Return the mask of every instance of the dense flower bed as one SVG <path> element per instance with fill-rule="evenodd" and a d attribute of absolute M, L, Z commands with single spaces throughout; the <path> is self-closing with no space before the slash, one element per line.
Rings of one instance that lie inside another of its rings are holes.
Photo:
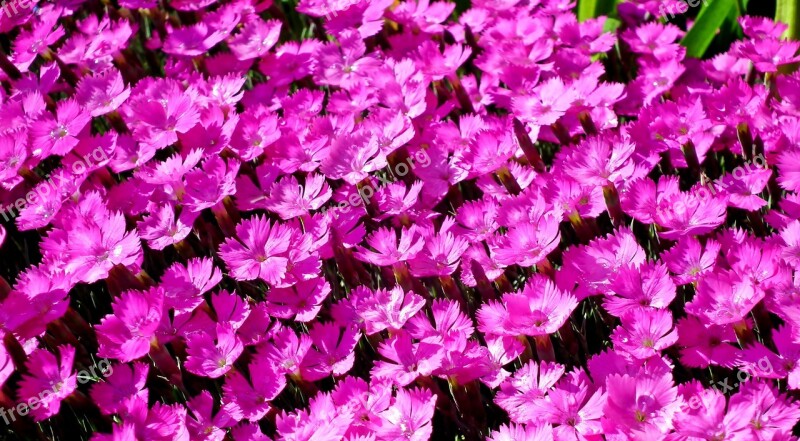
<path fill-rule="evenodd" d="M 679 42 L 685 31 L 665 20 L 658 1 L 624 2 L 616 26 L 602 17 L 578 23 L 570 0 L 473 0 L 470 7 L 442 1 L 302 0 L 296 5 L 262 0 L 60 1 L 6 5 L 0 18 L 0 223 L 0 333 L 0 416 L 9 439 L 178 440 L 653 440 L 792 440 L 800 409 L 800 256 L 800 75 L 795 73 L 799 43 L 781 39 L 785 25 L 754 16 L 739 19 L 745 36 L 708 61 L 688 57 Z"/>

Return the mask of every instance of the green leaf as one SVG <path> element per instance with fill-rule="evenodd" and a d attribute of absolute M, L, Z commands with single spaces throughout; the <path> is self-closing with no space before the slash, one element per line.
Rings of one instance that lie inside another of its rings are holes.
<path fill-rule="evenodd" d="M 594 18 L 605 15 L 606 16 L 615 15 L 617 0 L 578 0 L 578 10 L 577 12 L 578 20 L 582 22 L 588 19 Z"/>
<path fill-rule="evenodd" d="M 687 56 L 700 58 L 704 55 L 729 13 L 730 9 L 736 7 L 735 0 L 712 0 L 702 8 L 695 21 L 681 42 L 681 44 L 687 48 Z"/>
<path fill-rule="evenodd" d="M 603 32 L 608 32 L 612 33 L 617 31 L 616 30 L 621 26 L 621 21 L 617 19 L 611 18 L 607 18 L 603 26 Z"/>
<path fill-rule="evenodd" d="M 796 0 L 777 0 L 775 20 L 785 23 L 788 27 L 784 34 L 784 38 L 798 39 L 800 36 L 800 6 Z"/>

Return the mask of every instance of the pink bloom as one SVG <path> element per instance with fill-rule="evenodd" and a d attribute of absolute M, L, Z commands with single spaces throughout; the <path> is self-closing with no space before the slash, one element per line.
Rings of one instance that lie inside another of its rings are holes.
<path fill-rule="evenodd" d="M 78 85 L 76 92 L 76 97 L 79 103 L 85 108 L 89 109 L 91 116 L 95 117 L 107 114 L 114 111 L 127 100 L 130 94 L 130 88 L 125 86 L 120 71 L 114 68 L 111 68 L 95 76 L 88 77 L 84 77 Z"/>
<path fill-rule="evenodd" d="M 60 408 L 61 402 L 75 390 L 77 385 L 77 374 L 72 374 L 75 349 L 68 346 L 59 346 L 57 349 L 59 353 L 58 357 L 44 349 L 37 349 L 29 356 L 26 366 L 28 373 L 20 380 L 19 393 L 20 402 L 25 403 L 35 421 L 42 421 L 58 413 Z M 39 403 L 34 405 L 34 398 Z"/>
<path fill-rule="evenodd" d="M 509 378 L 502 384 L 495 398 L 495 403 L 503 409 L 507 411 L 512 422 L 524 424 L 534 423 L 541 420 L 535 404 L 544 402 L 546 394 L 558 381 L 564 375 L 565 369 L 562 365 L 553 363 L 543 362 L 539 364 L 534 361 L 529 361 L 514 373 L 513 377 Z"/>
<path fill-rule="evenodd" d="M 278 396 L 286 385 L 285 377 L 279 373 L 264 359 L 257 358 L 247 367 L 251 377 L 249 381 L 237 370 L 232 371 L 226 378 L 223 388 L 223 407 L 227 408 L 232 416 L 237 420 L 244 418 L 255 421 L 264 417 L 271 407 L 269 402 Z"/>
<path fill-rule="evenodd" d="M 304 358 L 301 368 L 303 378 L 310 381 L 316 381 L 331 375 L 338 376 L 346 374 L 353 366 L 355 359 L 355 348 L 361 335 L 357 328 L 350 326 L 343 328 L 334 323 L 317 323 L 308 331 L 312 341 L 312 348 L 307 357 Z"/>
<path fill-rule="evenodd" d="M 676 327 L 679 337 L 678 343 L 681 348 L 681 363 L 689 367 L 704 368 L 713 364 L 731 368 L 736 364 L 741 351 L 736 347 L 737 339 L 734 329 L 729 326 L 721 326 L 713 324 L 704 324 L 697 318 L 693 316 L 688 316 L 679 320 Z"/>
<path fill-rule="evenodd" d="M 400 334 L 383 343 L 377 348 L 380 355 L 390 361 L 377 361 L 371 372 L 372 376 L 379 379 L 389 379 L 399 386 L 407 386 L 420 376 L 428 376 L 441 366 L 444 356 L 444 352 L 440 341 L 436 339 L 427 339 L 418 343 L 413 343 L 409 334 Z"/>
<path fill-rule="evenodd" d="M 524 335 L 531 336 L 547 335 L 557 332 L 560 327 L 564 325 L 578 303 L 576 299 L 571 293 L 559 290 L 552 281 L 541 275 L 535 275 L 525 286 L 522 291 L 504 295 L 501 301 L 491 301 L 482 307 L 477 313 L 479 328 L 482 332 L 495 335 L 516 336 Z"/>
<path fill-rule="evenodd" d="M 402 287 L 398 286 L 390 290 L 380 289 L 374 292 L 362 287 L 357 288 L 352 295 L 353 305 L 358 315 L 364 321 L 364 331 L 366 335 L 371 335 L 386 329 L 393 331 L 399 331 L 409 319 L 418 313 L 425 305 L 424 298 L 413 292 L 404 292 Z"/>
<path fill-rule="evenodd" d="M 277 284 L 285 276 L 287 268 L 291 231 L 289 227 L 277 223 L 273 224 L 262 215 L 243 221 L 235 227 L 240 241 L 229 237 L 220 247 L 220 255 L 230 269 L 232 277 L 238 280 L 248 280 L 261 279 L 271 284 Z"/>
<path fill-rule="evenodd" d="M 105 375 L 105 381 L 95 384 L 91 390 L 91 398 L 98 406 L 104 415 L 110 415 L 115 413 L 124 414 L 132 412 L 136 401 L 147 402 L 149 390 L 145 387 L 149 366 L 140 362 L 135 362 L 131 364 L 119 364 L 114 367 L 113 372 Z"/>
<path fill-rule="evenodd" d="M 433 430 L 432 423 L 437 397 L 426 389 L 398 389 L 395 399 L 391 406 L 379 414 L 381 418 L 385 423 L 377 430 L 377 434 L 383 439 L 419 441 L 424 441 L 430 439 Z"/>
<path fill-rule="evenodd" d="M 647 262 L 638 268 L 627 266 L 621 268 L 609 287 L 609 293 L 603 306 L 610 314 L 621 317 L 635 310 L 645 310 L 651 308 L 662 309 L 667 308 L 675 297 L 676 287 L 668 273 L 665 265 Z"/>
<path fill-rule="evenodd" d="M 213 265 L 213 260 L 206 258 L 195 258 L 189 260 L 185 266 L 177 263 L 169 267 L 162 278 L 161 286 L 164 290 L 164 304 L 166 308 L 173 308 L 177 312 L 188 312 L 200 305 L 203 301 L 202 295 L 210 290 L 222 280 L 222 272 Z"/>
<path fill-rule="evenodd" d="M 490 247 L 498 262 L 503 265 L 511 265 L 515 264 L 526 267 L 541 263 L 558 245 L 560 240 L 559 223 L 560 215 L 556 217 L 546 213 L 534 223 L 525 222 L 510 229 L 508 233 L 499 240 L 496 246 Z"/>
<path fill-rule="evenodd" d="M 211 378 L 217 378 L 227 373 L 243 350 L 243 345 L 230 325 L 216 324 L 216 337 L 206 332 L 194 334 L 187 339 L 187 358 L 185 364 L 186 369 L 194 374 Z"/>
<path fill-rule="evenodd" d="M 227 196 L 233 195 L 236 191 L 235 180 L 240 164 L 235 160 L 225 161 L 217 156 L 213 156 L 202 163 L 202 170 L 195 169 L 188 172 L 184 178 L 185 194 L 183 200 L 185 207 L 194 212 L 198 212 L 206 208 L 210 208 L 218 204 Z"/>
<path fill-rule="evenodd" d="M 267 310 L 271 315 L 281 318 L 292 318 L 300 322 L 308 322 L 316 318 L 325 300 L 331 292 L 331 285 L 323 278 L 319 277 L 314 279 L 299 282 L 291 287 L 281 288 L 273 288 L 267 292 Z"/>
<path fill-rule="evenodd" d="M 685 236 L 680 238 L 675 246 L 661 255 L 662 259 L 674 275 L 675 283 L 679 284 L 696 283 L 704 276 L 714 270 L 720 249 L 720 244 L 716 241 L 712 239 L 708 239 L 703 247 L 695 237 Z"/>
<path fill-rule="evenodd" d="M 764 290 L 756 289 L 750 280 L 743 280 L 739 274 L 731 272 L 719 272 L 710 274 L 701 280 L 697 288 L 697 293 L 690 303 L 686 303 L 686 312 L 713 324 L 722 325 L 740 322 L 765 295 Z"/>
<path fill-rule="evenodd" d="M 68 259 L 63 269 L 68 273 L 73 273 L 78 280 L 89 283 L 108 277 L 108 273 L 115 265 L 132 266 L 141 261 L 142 253 L 139 237 L 135 231 L 125 232 L 125 218 L 122 213 L 108 211 L 104 207 L 100 207 L 92 220 L 80 220 L 72 225 L 67 234 L 66 255 Z"/>
<path fill-rule="evenodd" d="M 78 137 L 89 122 L 92 117 L 73 99 L 59 102 L 55 120 L 48 114 L 31 127 L 31 156 L 39 158 L 43 158 L 52 155 L 66 156 L 78 143 Z"/>
<path fill-rule="evenodd" d="M 102 357 L 110 357 L 125 362 L 137 359 L 148 353 L 151 341 L 162 318 L 164 294 L 161 288 L 153 288 L 147 292 L 135 291 L 125 291 L 112 303 L 113 313 L 104 317 L 96 328 L 99 347 L 98 355 Z"/>
<path fill-rule="evenodd" d="M 607 378 L 606 383 L 608 399 L 604 408 L 603 428 L 606 435 L 619 434 L 641 436 L 645 434 L 660 435 L 665 434 L 671 427 L 671 422 L 674 416 L 680 409 L 677 390 L 674 386 L 671 375 L 654 375 L 643 374 L 635 376 L 614 374 Z"/>
<path fill-rule="evenodd" d="M 140 238 L 147 240 L 149 247 L 156 250 L 162 250 L 170 245 L 173 245 L 180 242 L 188 236 L 192 230 L 192 225 L 196 215 L 188 210 L 182 212 L 180 216 L 176 216 L 174 209 L 171 205 L 165 204 L 137 224 Z"/>
<path fill-rule="evenodd" d="M 425 244 L 416 227 L 408 228 L 403 228 L 400 233 L 399 244 L 396 233 L 393 229 L 383 228 L 379 228 L 367 238 L 367 243 L 374 251 L 365 247 L 358 247 L 358 251 L 354 252 L 354 257 L 365 262 L 380 266 L 391 266 L 414 258 Z"/>
<path fill-rule="evenodd" d="M 237 423 L 224 405 L 215 415 L 213 411 L 214 407 L 214 399 L 208 391 L 202 391 L 200 394 L 187 401 L 187 405 L 192 415 L 186 420 L 187 428 L 193 440 L 212 441 L 222 441 L 226 434 L 225 429 Z"/>
<path fill-rule="evenodd" d="M 277 20 L 264 21 L 256 17 L 247 22 L 239 33 L 229 40 L 228 45 L 232 53 L 240 60 L 247 60 L 262 57 L 276 44 L 280 36 L 281 22 Z"/>
<path fill-rule="evenodd" d="M 673 345 L 678 340 L 678 332 L 673 327 L 672 315 L 669 310 L 657 309 L 637 309 L 622 318 L 622 324 L 613 330 L 611 338 L 617 350 L 630 355 L 638 359 L 646 359 L 654 356 L 658 356 L 661 351 Z"/>

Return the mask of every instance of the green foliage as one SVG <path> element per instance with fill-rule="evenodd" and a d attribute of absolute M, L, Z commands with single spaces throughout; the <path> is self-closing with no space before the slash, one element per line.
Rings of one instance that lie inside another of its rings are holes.
<path fill-rule="evenodd" d="M 616 15 L 616 10 L 617 0 L 578 0 L 577 15 L 579 21 L 584 21 L 588 19 L 603 16 Z"/>
<path fill-rule="evenodd" d="M 703 57 L 709 47 L 723 24 L 734 9 L 735 18 L 738 18 L 738 7 L 737 0 L 711 0 L 709 3 L 705 4 L 698 15 L 696 20 L 692 25 L 681 42 L 681 44 L 687 48 L 687 56 L 699 58 Z"/>

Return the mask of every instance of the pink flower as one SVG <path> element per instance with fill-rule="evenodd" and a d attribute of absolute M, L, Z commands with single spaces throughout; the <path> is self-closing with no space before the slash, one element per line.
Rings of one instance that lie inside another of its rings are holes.
<path fill-rule="evenodd" d="M 491 301 L 482 307 L 477 313 L 479 328 L 482 332 L 495 335 L 516 336 L 524 335 L 533 336 L 548 335 L 556 332 L 566 321 L 578 303 L 576 298 L 570 293 L 558 289 L 552 281 L 541 275 L 535 275 L 525 286 L 521 292 L 504 295 L 501 301 Z"/>
<path fill-rule="evenodd" d="M 140 238 L 147 240 L 149 247 L 156 250 L 162 250 L 167 247 L 180 242 L 188 236 L 192 230 L 192 224 L 197 216 L 189 210 L 183 211 L 180 216 L 176 216 L 174 209 L 171 205 L 165 204 L 137 224 Z"/>
<path fill-rule="evenodd" d="M 230 269 L 232 277 L 238 280 L 248 280 L 261 279 L 271 284 L 277 284 L 286 274 L 291 231 L 289 227 L 278 223 L 273 224 L 262 215 L 243 221 L 235 227 L 240 241 L 229 237 L 220 247 L 220 255 Z"/>
<path fill-rule="evenodd" d="M 102 72 L 95 76 L 88 77 L 84 77 L 78 85 L 76 92 L 76 98 L 83 107 L 89 110 L 92 117 L 104 115 L 114 111 L 124 103 L 130 95 L 130 88 L 125 86 L 120 71 L 114 68 L 111 68 Z"/>
<path fill-rule="evenodd" d="M 342 327 L 334 323 L 317 323 L 308 331 L 312 341 L 312 348 L 307 357 L 304 358 L 301 366 L 302 378 L 311 381 L 316 381 L 331 375 L 338 376 L 346 374 L 353 366 L 355 359 L 355 348 L 361 336 L 359 331 L 353 326 Z"/>
<path fill-rule="evenodd" d="M 387 342 L 382 343 L 378 348 L 380 355 L 390 361 L 377 361 L 371 372 L 372 376 L 379 379 L 386 379 L 390 380 L 399 386 L 407 386 L 420 376 L 429 376 L 442 365 L 444 354 L 440 339 L 427 339 L 418 343 L 413 343 L 409 334 L 400 334 L 393 337 Z"/>
<path fill-rule="evenodd" d="M 430 439 L 433 429 L 432 423 L 437 397 L 426 389 L 398 389 L 395 399 L 391 406 L 379 415 L 384 422 L 377 431 L 381 439 L 423 441 Z"/>
<path fill-rule="evenodd" d="M 186 421 L 187 428 L 192 439 L 207 441 L 222 441 L 226 434 L 225 429 L 232 426 L 236 423 L 235 419 L 231 416 L 229 411 L 224 405 L 216 414 L 213 412 L 214 406 L 214 399 L 208 391 L 202 391 L 200 394 L 187 401 L 187 405 L 192 415 Z"/>
<path fill-rule="evenodd" d="M 608 377 L 606 383 L 608 399 L 604 408 L 603 428 L 606 436 L 618 434 L 632 436 L 641 436 L 648 434 L 655 436 L 663 436 L 671 427 L 673 417 L 680 409 L 680 404 L 677 388 L 674 387 L 671 375 L 657 375 L 643 373 L 636 376 L 615 374 Z"/>
<path fill-rule="evenodd" d="M 561 237 L 559 230 L 559 217 L 546 214 L 533 223 L 525 222 L 510 229 L 508 233 L 499 240 L 491 249 L 498 263 L 505 265 L 511 265 L 515 264 L 526 267 L 541 263 L 558 245 Z"/>
<path fill-rule="evenodd" d="M 512 422 L 524 424 L 534 423 L 542 420 L 537 412 L 537 407 L 533 404 L 543 402 L 547 393 L 565 373 L 565 367 L 559 364 L 544 362 L 539 364 L 534 361 L 530 361 L 525 364 L 501 385 L 494 402 L 503 409 L 507 411 Z"/>
<path fill-rule="evenodd" d="M 78 143 L 78 137 L 89 122 L 92 117 L 73 99 L 59 102 L 56 119 L 47 114 L 31 127 L 31 156 L 39 158 L 43 158 L 53 155 L 66 156 Z"/>
<path fill-rule="evenodd" d="M 266 307 L 270 314 L 276 317 L 289 319 L 293 317 L 295 321 L 304 322 L 308 322 L 316 318 L 325 300 L 331 292 L 331 285 L 324 279 L 320 277 L 315 279 L 299 282 L 291 287 L 281 288 L 273 288 L 267 292 Z"/>
<path fill-rule="evenodd" d="M 153 288 L 146 292 L 138 291 L 125 291 L 112 303 L 113 313 L 104 317 L 96 328 L 99 347 L 98 356 L 114 358 L 124 362 L 132 361 L 141 357 L 148 353 L 151 342 L 162 318 L 164 294 L 163 290 L 159 288 Z"/>
<path fill-rule="evenodd" d="M 228 45 L 232 53 L 240 60 L 248 60 L 264 56 L 277 42 L 280 36 L 281 22 L 277 20 L 273 20 L 265 21 L 258 18 L 253 18 L 245 24 L 240 33 L 236 35 L 229 40 Z"/>
<path fill-rule="evenodd" d="M 222 272 L 213 265 L 213 260 L 206 258 L 195 258 L 189 260 L 185 266 L 177 263 L 169 267 L 162 278 L 161 286 L 164 291 L 164 308 L 171 308 L 178 312 L 190 312 L 203 302 L 203 295 L 219 283 L 222 279 Z"/>
<path fill-rule="evenodd" d="M 667 308 L 675 297 L 676 287 L 668 273 L 665 265 L 647 262 L 638 268 L 627 266 L 621 268 L 609 287 L 609 293 L 603 306 L 610 314 L 621 317 L 635 310 L 645 310 L 651 308 L 662 309 Z"/>
<path fill-rule="evenodd" d="M 367 238 L 367 244 L 374 250 L 364 247 L 359 247 L 353 256 L 362 261 L 380 266 L 390 266 L 413 259 L 425 244 L 424 238 L 419 233 L 415 226 L 409 229 L 403 228 L 400 232 L 399 244 L 395 230 L 385 228 L 379 228 Z"/>
<path fill-rule="evenodd" d="M 669 310 L 657 309 L 637 309 L 622 318 L 622 324 L 613 331 L 611 338 L 617 350 L 630 355 L 638 359 L 646 359 L 654 356 L 658 356 L 661 351 L 673 345 L 678 340 L 678 332 L 673 327 L 672 315 Z"/>
<path fill-rule="evenodd" d="M 714 270 L 720 249 L 720 243 L 712 239 L 708 239 L 703 247 L 695 237 L 685 236 L 679 239 L 676 245 L 661 255 L 662 259 L 673 274 L 675 274 L 674 279 L 677 284 L 697 283 L 704 275 L 708 274 Z"/>
<path fill-rule="evenodd" d="M 35 421 L 42 421 L 58 413 L 62 401 L 76 390 L 77 382 L 77 374 L 72 374 L 75 349 L 69 346 L 58 346 L 58 357 L 44 349 L 37 349 L 29 356 L 26 366 L 28 373 L 20 380 L 19 393 L 20 402 L 25 403 Z"/>
<path fill-rule="evenodd" d="M 147 402 L 149 392 L 145 385 L 149 368 L 147 364 L 136 362 L 129 364 L 119 364 L 114 367 L 113 372 L 105 376 L 105 381 L 95 384 L 91 390 L 91 398 L 98 406 L 104 415 L 119 414 L 126 414 L 133 411 L 135 402 Z"/>
<path fill-rule="evenodd" d="M 765 295 L 764 290 L 756 289 L 750 280 L 743 280 L 739 274 L 731 272 L 719 272 L 710 274 L 701 280 L 697 288 L 697 293 L 690 303 L 686 303 L 686 312 L 694 315 L 707 322 L 719 325 L 723 325 L 740 322 Z"/>
<path fill-rule="evenodd" d="M 230 325 L 216 324 L 216 337 L 206 332 L 200 332 L 187 338 L 187 358 L 185 364 L 186 369 L 194 374 L 211 378 L 217 378 L 227 373 L 243 350 L 243 345 Z"/>
<path fill-rule="evenodd" d="M 233 418 L 237 420 L 244 418 L 254 421 L 261 419 L 271 408 L 270 401 L 277 397 L 286 385 L 286 381 L 284 376 L 275 371 L 268 361 L 257 357 L 248 367 L 250 375 L 250 380 L 237 370 L 232 371 L 226 378 L 223 388 L 223 407 L 227 408 Z"/>
<path fill-rule="evenodd" d="M 731 368 L 735 365 L 739 358 L 740 350 L 734 346 L 738 341 L 734 329 L 729 326 L 721 326 L 713 324 L 703 324 L 697 317 L 688 316 L 679 320 L 676 327 L 679 337 L 678 343 L 681 348 L 681 363 L 689 367 L 704 368 L 713 364 Z"/>
<path fill-rule="evenodd" d="M 74 274 L 75 279 L 88 283 L 92 283 L 107 277 L 110 270 L 117 265 L 132 266 L 142 261 L 142 252 L 139 237 L 135 231 L 125 232 L 125 218 L 121 212 L 111 212 L 103 207 L 97 207 L 92 219 L 76 220 L 67 233 L 66 254 L 67 260 L 63 271 Z"/>
<path fill-rule="evenodd" d="M 394 332 L 402 329 L 406 322 L 420 311 L 425 306 L 425 299 L 414 292 L 404 292 L 402 287 L 398 286 L 390 290 L 379 289 L 374 292 L 362 287 L 357 288 L 352 295 L 353 307 L 363 321 L 365 335 L 371 335 L 388 329 Z"/>

